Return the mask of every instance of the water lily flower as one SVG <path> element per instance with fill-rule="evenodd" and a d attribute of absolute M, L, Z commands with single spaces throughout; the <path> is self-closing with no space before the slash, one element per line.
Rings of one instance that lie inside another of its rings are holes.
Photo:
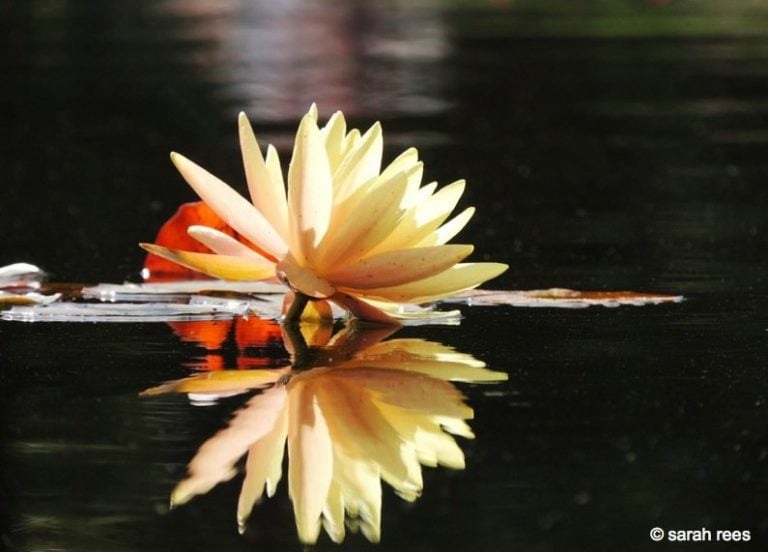
<path fill-rule="evenodd" d="M 335 543 L 344 540 L 346 525 L 359 529 L 373 543 L 381 539 L 382 480 L 388 483 L 404 500 L 415 501 L 423 490 L 422 466 L 464 469 L 465 458 L 454 436 L 474 437 L 467 422 L 474 414 L 452 381 L 497 383 L 506 379 L 506 374 L 488 370 L 483 362 L 438 343 L 417 339 L 396 339 L 381 341 L 392 332 L 347 327 L 311 355 L 313 362 L 309 369 L 234 370 L 205 373 L 145 391 L 145 396 L 177 391 L 196 396 L 268 388 L 250 398 L 227 426 L 204 443 L 190 463 L 188 476 L 172 491 L 172 504 L 177 506 L 235 476 L 239 459 L 246 455 L 245 472 L 237 509 L 238 522 L 242 531 L 256 503 L 265 495 L 273 496 L 283 475 L 284 456 L 287 450 L 287 481 L 299 538 L 304 544 L 316 543 L 322 527 Z M 286 347 L 294 351 L 295 345 L 286 334 Z"/>
<path fill-rule="evenodd" d="M 330 300 L 363 319 L 391 323 L 397 319 L 401 304 L 429 302 L 474 287 L 502 273 L 508 266 L 498 263 L 462 263 L 474 246 L 447 243 L 465 226 L 475 211 L 470 207 L 448 220 L 465 188 L 465 181 L 457 181 L 438 190 L 436 183 L 421 185 L 423 166 L 414 147 L 406 150 L 382 170 L 382 132 L 379 122 L 363 133 L 356 129 L 348 130 L 342 112 L 336 112 L 322 129 L 317 126 L 317 110 L 314 105 L 300 122 L 285 185 L 278 153 L 270 144 L 264 157 L 245 113 L 239 115 L 239 136 L 250 202 L 214 175 L 178 153 L 171 153 L 172 162 L 203 201 L 241 237 L 241 241 L 220 230 L 200 225 L 189 226 L 188 233 L 214 253 L 189 252 L 150 244 L 141 245 L 152 253 L 214 277 L 233 280 L 257 280 L 277 277 L 296 293 L 295 306 L 285 317 L 299 315 L 307 300 Z"/>

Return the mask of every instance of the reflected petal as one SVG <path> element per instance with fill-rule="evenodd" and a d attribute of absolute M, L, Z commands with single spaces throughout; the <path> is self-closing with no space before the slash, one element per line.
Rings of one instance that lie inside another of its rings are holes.
<path fill-rule="evenodd" d="M 186 502 L 195 495 L 207 492 L 218 483 L 232 478 L 236 473 L 235 464 L 243 455 L 251 444 L 269 434 L 277 421 L 284 406 L 286 395 L 284 389 L 278 388 L 252 398 L 246 407 L 237 414 L 226 428 L 204 443 L 189 465 L 189 476 L 174 489 L 171 500 L 172 505 L 176 506 Z"/>
<path fill-rule="evenodd" d="M 288 478 L 289 482 L 289 495 L 293 503 L 295 519 L 300 540 L 305 543 L 314 543 L 317 539 L 321 525 L 320 519 L 330 488 L 333 471 L 333 456 L 331 439 L 324 415 L 317 405 L 311 387 L 303 383 L 292 381 L 290 385 L 288 448 L 289 460 Z"/>

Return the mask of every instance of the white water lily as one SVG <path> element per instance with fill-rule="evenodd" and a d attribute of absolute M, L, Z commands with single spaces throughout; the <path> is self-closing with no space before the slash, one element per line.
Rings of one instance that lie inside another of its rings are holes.
<path fill-rule="evenodd" d="M 264 157 L 246 115 L 239 114 L 240 143 L 251 202 L 209 172 L 177 153 L 170 154 L 173 162 L 187 182 L 216 214 L 248 241 L 247 245 L 213 227 L 191 226 L 187 232 L 214 252 L 209 254 L 183 251 L 150 244 L 141 244 L 152 253 L 211 276 L 231 280 L 259 280 L 277 277 L 296 293 L 298 307 L 289 311 L 289 315 L 298 315 L 307 299 L 330 300 L 364 319 L 383 322 L 396 321 L 401 304 L 429 302 L 472 288 L 502 273 L 508 266 L 498 263 L 461 263 L 473 251 L 473 245 L 447 244 L 466 224 L 475 211 L 470 207 L 448 220 L 464 190 L 464 181 L 457 181 L 438 190 L 436 182 L 421 186 L 423 166 L 414 147 L 406 150 L 382 170 L 383 139 L 379 122 L 362 134 L 356 129 L 347 130 L 343 114 L 337 111 L 322 129 L 317 125 L 317 111 L 314 105 L 300 123 L 287 176 L 287 191 L 277 151 L 270 144 Z"/>

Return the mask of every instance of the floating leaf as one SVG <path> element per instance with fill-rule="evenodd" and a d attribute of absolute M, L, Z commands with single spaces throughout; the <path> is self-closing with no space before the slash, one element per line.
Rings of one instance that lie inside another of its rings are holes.
<path fill-rule="evenodd" d="M 57 300 L 61 297 L 61 293 L 47 294 L 39 293 L 44 272 L 36 266 L 28 263 L 15 263 L 0 268 L 0 308 L 10 305 L 25 305 L 48 304 Z"/>
<path fill-rule="evenodd" d="M 455 303 L 460 302 L 470 305 L 493 306 L 506 305 L 516 307 L 584 308 L 592 306 L 617 307 L 627 305 L 635 306 L 654 305 L 665 303 L 680 303 L 685 299 L 680 295 L 658 294 L 628 291 L 580 291 L 562 288 L 552 288 L 541 290 L 513 291 L 491 290 L 471 290 L 457 297 L 444 299 L 443 302 Z"/>
<path fill-rule="evenodd" d="M 104 283 L 83 288 L 82 293 L 84 299 L 95 299 L 103 301 L 173 301 L 182 300 L 192 295 L 197 295 L 214 293 L 248 295 L 282 294 L 286 290 L 283 286 L 275 283 L 260 281 L 249 282 L 244 281 L 203 280 L 182 280 L 165 282 L 112 284 Z"/>
<path fill-rule="evenodd" d="M 44 276 L 44 272 L 36 266 L 28 263 L 16 263 L 0 267 L 0 288 L 17 287 L 39 287 L 40 282 Z"/>
<path fill-rule="evenodd" d="M 34 292 L 20 293 L 13 293 L 0 290 L 0 307 L 4 305 L 38 305 L 36 304 L 46 305 L 56 301 L 61 297 L 61 294 L 46 295 Z"/>
<path fill-rule="evenodd" d="M 0 313 L 0 318 L 11 321 L 34 322 L 165 322 L 175 320 L 197 320 L 228 319 L 233 316 L 247 314 L 250 308 L 248 303 L 234 301 L 229 303 L 207 304 L 184 304 L 150 303 L 141 304 L 123 303 L 107 304 L 97 303 L 55 303 L 43 306 L 16 306 Z"/>

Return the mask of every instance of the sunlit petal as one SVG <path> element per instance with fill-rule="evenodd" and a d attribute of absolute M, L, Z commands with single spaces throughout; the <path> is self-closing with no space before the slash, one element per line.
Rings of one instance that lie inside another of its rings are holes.
<path fill-rule="evenodd" d="M 140 244 L 143 248 L 152 253 L 181 265 L 217 278 L 232 280 L 261 280 L 269 278 L 274 275 L 274 265 L 265 259 L 261 260 L 253 258 L 190 252 L 171 249 L 151 244 Z"/>
<path fill-rule="evenodd" d="M 187 182 L 198 194 L 209 207 L 230 226 L 245 237 L 271 257 L 276 259 L 284 256 L 287 251 L 286 243 L 264 216 L 249 202 L 225 183 L 204 169 L 177 153 L 172 153 L 171 158 L 174 164 Z"/>
<path fill-rule="evenodd" d="M 325 147 L 315 120 L 308 115 L 302 119 L 297 135 L 293 155 L 289 169 L 288 181 L 289 185 L 288 194 L 289 209 L 291 213 L 290 244 L 292 254 L 301 265 L 313 264 L 315 250 L 327 232 L 331 215 L 333 196 L 333 183 Z"/>
<path fill-rule="evenodd" d="M 341 286 L 361 290 L 399 285 L 429 277 L 447 269 L 459 262 L 471 253 L 473 248 L 471 245 L 445 245 L 433 247 L 417 248 L 383 252 L 373 256 L 365 258 L 348 267 L 328 273 L 327 279 L 336 282 Z"/>
<path fill-rule="evenodd" d="M 231 236 L 213 228 L 199 225 L 193 225 L 188 227 L 187 231 L 189 235 L 219 255 L 242 257 L 249 258 L 271 265 L 273 264 L 244 244 Z"/>
<path fill-rule="evenodd" d="M 321 129 L 321 133 L 325 141 L 327 156 L 328 154 L 329 165 L 332 172 L 336 171 L 341 160 L 346 132 L 346 122 L 342 112 L 336 111 L 330 118 L 326 125 Z"/>
<path fill-rule="evenodd" d="M 278 263 L 276 270 L 279 278 L 294 291 L 300 292 L 312 298 L 325 298 L 329 297 L 335 293 L 335 288 L 325 279 L 320 277 L 312 270 L 296 262 L 292 255 Z"/>
<path fill-rule="evenodd" d="M 282 184 L 282 178 L 278 180 L 274 178 L 274 171 L 268 169 L 250 123 L 244 112 L 239 114 L 239 133 L 242 157 L 249 191 L 253 204 L 282 238 L 288 235 L 288 212 L 285 188 Z"/>
<path fill-rule="evenodd" d="M 469 207 L 453 218 L 441 226 L 418 243 L 420 247 L 446 244 L 462 230 L 473 216 L 475 211 L 475 207 Z"/>
<path fill-rule="evenodd" d="M 371 298 L 377 298 L 397 302 L 429 302 L 475 287 L 481 283 L 497 276 L 507 269 L 507 265 L 499 263 L 459 263 L 433 276 L 420 280 L 411 281 L 401 285 L 367 289 L 366 294 Z"/>
<path fill-rule="evenodd" d="M 324 266 L 347 265 L 363 257 L 375 246 L 388 236 L 405 212 L 398 207 L 402 200 L 408 184 L 407 173 L 397 173 L 390 179 L 378 185 L 366 194 L 366 201 L 370 201 L 373 208 L 364 216 L 345 216 L 333 231 L 333 240 L 323 244 L 320 253 L 320 258 Z"/>
<path fill-rule="evenodd" d="M 334 175 L 334 187 L 335 201 L 342 201 L 356 190 L 359 185 L 379 175 L 383 148 L 381 126 L 376 122 L 362 137 L 357 145 L 345 155 Z"/>

